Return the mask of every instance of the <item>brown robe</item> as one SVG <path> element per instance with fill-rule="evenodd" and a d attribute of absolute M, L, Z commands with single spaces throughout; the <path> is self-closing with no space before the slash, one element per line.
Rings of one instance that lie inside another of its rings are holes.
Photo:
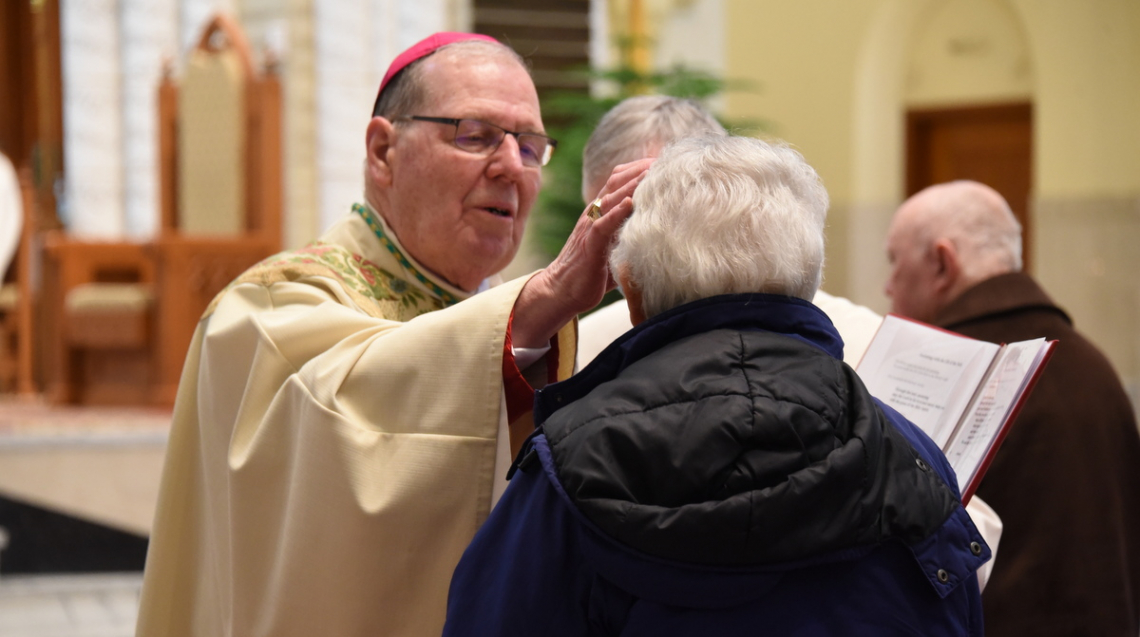
<path fill-rule="evenodd" d="M 983 597 L 986 634 L 990 637 L 1034 635 L 1083 635 L 1136 637 L 1140 632 L 1140 437 L 1131 403 L 1105 356 L 1072 328 L 1070 319 L 1027 274 L 1013 273 L 994 277 L 971 288 L 942 310 L 935 322 L 940 326 L 985 341 L 1008 342 L 1044 337 L 1059 341 L 1052 359 L 976 492 L 1001 516 L 1004 528 L 993 572 Z"/>

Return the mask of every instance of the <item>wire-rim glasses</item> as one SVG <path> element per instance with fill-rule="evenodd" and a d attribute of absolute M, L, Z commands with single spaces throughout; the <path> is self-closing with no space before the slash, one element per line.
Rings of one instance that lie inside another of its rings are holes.
<path fill-rule="evenodd" d="M 396 119 L 400 120 L 421 121 L 455 126 L 455 135 L 453 141 L 456 147 L 467 152 L 480 155 L 487 155 L 496 151 L 508 134 L 515 137 L 519 147 L 522 164 L 532 167 L 541 167 L 548 164 L 558 141 L 541 134 L 510 131 L 496 125 L 478 120 L 408 115 Z"/>

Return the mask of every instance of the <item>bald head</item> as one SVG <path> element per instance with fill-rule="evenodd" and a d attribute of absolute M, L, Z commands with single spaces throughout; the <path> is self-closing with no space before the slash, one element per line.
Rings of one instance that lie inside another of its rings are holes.
<path fill-rule="evenodd" d="M 1004 198 L 990 187 L 974 181 L 956 181 L 928 187 L 903 203 L 892 221 L 887 239 L 887 252 L 892 269 L 885 293 L 892 299 L 892 312 L 929 322 L 934 320 L 938 312 L 970 287 L 997 275 L 1021 270 L 1021 228 Z"/>

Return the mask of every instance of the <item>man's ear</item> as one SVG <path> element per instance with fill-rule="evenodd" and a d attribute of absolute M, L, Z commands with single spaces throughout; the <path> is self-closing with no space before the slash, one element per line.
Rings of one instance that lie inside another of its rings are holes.
<path fill-rule="evenodd" d="M 375 185 L 390 186 L 392 179 L 390 156 L 395 138 L 395 129 L 392 123 L 384 117 L 377 116 L 372 118 L 367 128 L 366 138 L 368 174 Z"/>
<path fill-rule="evenodd" d="M 621 290 L 627 301 L 632 325 L 636 326 L 645 321 L 647 319 L 643 306 L 641 292 L 629 274 L 628 267 L 623 266 L 618 274 L 618 278 L 621 288 Z"/>
<path fill-rule="evenodd" d="M 932 247 L 932 255 L 934 259 L 935 276 L 934 281 L 935 290 L 940 294 L 944 294 L 956 288 L 962 274 L 960 257 L 952 241 L 947 238 L 942 238 L 935 241 Z"/>

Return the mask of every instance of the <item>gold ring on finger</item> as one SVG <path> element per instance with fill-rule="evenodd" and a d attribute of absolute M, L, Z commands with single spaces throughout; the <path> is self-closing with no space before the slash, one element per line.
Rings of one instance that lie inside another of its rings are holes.
<path fill-rule="evenodd" d="M 587 217 L 592 220 L 595 221 L 601 218 L 602 214 L 601 209 L 601 198 L 597 198 L 589 205 L 587 212 Z"/>

